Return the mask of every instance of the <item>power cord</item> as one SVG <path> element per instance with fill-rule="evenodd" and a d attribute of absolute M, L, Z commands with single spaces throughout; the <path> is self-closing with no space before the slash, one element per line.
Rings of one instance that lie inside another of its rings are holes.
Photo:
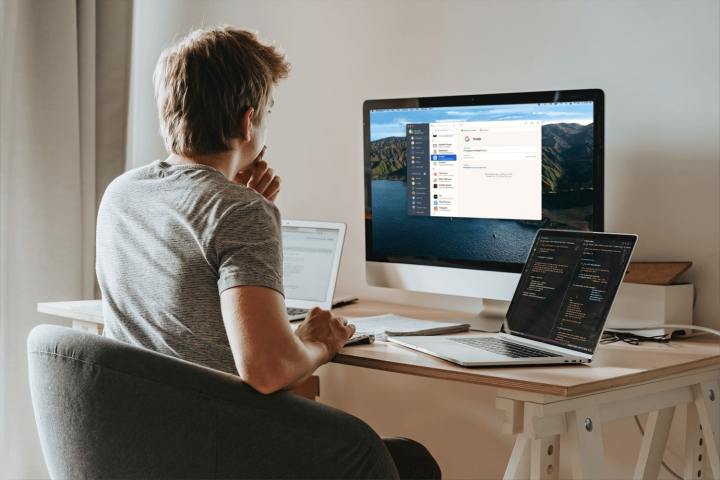
<path fill-rule="evenodd" d="M 648 325 L 640 327 L 614 327 L 608 330 L 623 332 L 626 331 L 630 332 L 635 331 L 658 329 L 694 330 L 712 334 L 720 337 L 720 331 L 707 327 L 693 325 L 671 324 L 658 324 L 656 325 Z"/>
<path fill-rule="evenodd" d="M 634 334 L 629 332 L 604 331 L 600 344 L 609 344 L 619 342 L 623 342 L 632 345 L 638 345 L 641 343 L 645 342 L 666 343 L 670 341 L 672 335 L 661 335 L 648 337 Z"/>

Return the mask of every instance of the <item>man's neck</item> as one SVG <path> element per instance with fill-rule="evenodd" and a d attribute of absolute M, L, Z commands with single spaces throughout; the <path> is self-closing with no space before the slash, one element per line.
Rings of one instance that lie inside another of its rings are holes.
<path fill-rule="evenodd" d="M 229 151 L 216 154 L 206 155 L 200 155 L 192 157 L 186 157 L 174 154 L 171 154 L 165 161 L 170 164 L 175 165 L 206 165 L 215 168 L 224 174 L 229 180 L 233 180 L 240 169 L 240 158 L 238 150 L 231 150 Z"/>

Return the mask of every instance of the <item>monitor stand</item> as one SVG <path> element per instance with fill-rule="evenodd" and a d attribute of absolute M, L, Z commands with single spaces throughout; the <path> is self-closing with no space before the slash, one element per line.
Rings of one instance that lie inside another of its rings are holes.
<path fill-rule="evenodd" d="M 510 302 L 501 300 L 482 299 L 482 307 L 477 316 L 466 320 L 470 325 L 470 331 L 493 332 L 499 332 L 506 315 Z"/>

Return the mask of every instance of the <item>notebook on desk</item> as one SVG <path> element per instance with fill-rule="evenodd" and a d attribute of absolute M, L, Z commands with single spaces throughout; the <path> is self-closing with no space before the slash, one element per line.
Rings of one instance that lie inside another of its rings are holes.
<path fill-rule="evenodd" d="M 502 333 L 493 336 L 431 337 L 388 337 L 389 341 L 465 366 L 490 366 L 536 364 L 589 363 L 598 344 L 610 309 L 626 270 L 637 239 L 635 235 L 540 229 L 536 236 L 509 309 Z"/>
<path fill-rule="evenodd" d="M 346 317 L 348 321 L 356 326 L 356 333 L 368 334 L 374 336 L 379 340 L 383 340 L 388 336 L 401 336 L 434 335 L 465 332 L 469 330 L 469 324 L 460 322 L 425 320 L 411 318 L 393 314 L 387 314 L 383 315 L 366 317 Z"/>

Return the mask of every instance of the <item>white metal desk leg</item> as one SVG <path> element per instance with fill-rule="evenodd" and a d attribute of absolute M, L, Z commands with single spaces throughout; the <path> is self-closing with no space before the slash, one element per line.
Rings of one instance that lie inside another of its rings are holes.
<path fill-rule="evenodd" d="M 675 406 L 652 412 L 648 415 L 648 419 L 646 423 L 640 451 L 634 475 L 634 479 L 640 479 L 644 480 L 657 479 L 662 462 L 663 456 L 674 414 Z"/>
<path fill-rule="evenodd" d="M 720 479 L 720 449 L 718 446 L 718 415 L 720 387 L 717 381 L 712 382 L 705 382 L 700 385 L 694 385 L 692 388 L 694 396 L 694 403 L 702 430 L 707 458 L 713 478 Z"/>
<path fill-rule="evenodd" d="M 524 427 L 524 403 L 521 401 L 502 398 L 496 398 L 496 407 L 504 412 L 504 422 L 502 428 L 503 433 L 515 435 L 515 444 L 503 477 L 504 480 L 527 479 L 530 475 L 530 465 L 531 445 L 532 441 L 528 435 L 523 433 Z"/>
<path fill-rule="evenodd" d="M 707 463 L 703 438 L 703 432 L 701 430 L 696 408 L 692 402 L 683 406 L 686 410 L 685 457 L 685 465 L 683 475 L 684 480 L 703 480 L 706 469 Z"/>
<path fill-rule="evenodd" d="M 607 478 L 604 465 L 605 461 L 605 456 L 602 435 L 602 425 L 600 413 L 598 407 L 586 407 L 568 413 L 568 427 L 573 448 L 573 479 L 602 479 Z"/>
<path fill-rule="evenodd" d="M 712 430 L 714 435 L 716 449 L 720 455 L 720 385 L 720 381 L 714 381 L 701 384 L 706 396 L 706 404 L 708 407 L 709 419 L 712 426 Z"/>
<path fill-rule="evenodd" d="M 554 480 L 558 479 L 559 465 L 559 459 L 560 435 L 554 435 L 550 437 L 532 440 L 530 468 L 530 478 L 533 480 Z"/>
<path fill-rule="evenodd" d="M 519 434 L 516 437 L 516 441 L 510 458 L 507 465 L 503 480 L 527 479 L 530 475 L 530 470 L 531 440 L 527 435 Z"/>

